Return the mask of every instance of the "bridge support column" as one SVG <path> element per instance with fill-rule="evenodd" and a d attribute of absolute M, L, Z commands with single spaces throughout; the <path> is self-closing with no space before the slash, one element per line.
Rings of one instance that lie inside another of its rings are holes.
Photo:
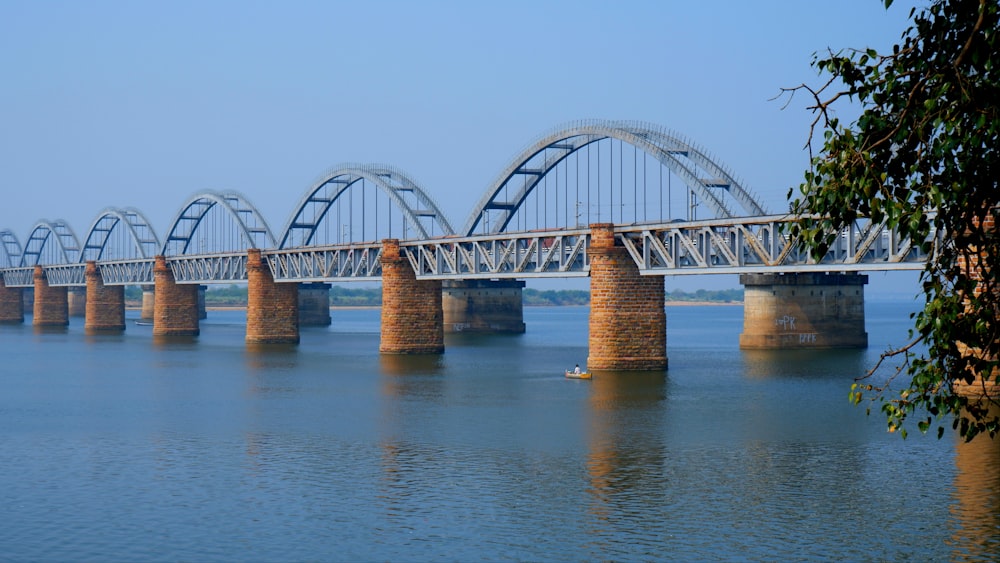
<path fill-rule="evenodd" d="M 2 275 L 0 275 L 0 324 L 20 324 L 24 322 L 24 300 L 21 287 L 7 287 L 3 279 Z"/>
<path fill-rule="evenodd" d="M 199 320 L 207 318 L 207 312 L 205 296 L 207 286 L 203 285 L 199 285 L 197 291 L 197 295 L 198 317 Z"/>
<path fill-rule="evenodd" d="M 33 326 L 65 326 L 69 324 L 67 287 L 53 287 L 49 285 L 45 272 L 41 265 L 36 265 L 33 273 L 34 292 L 33 315 Z"/>
<path fill-rule="evenodd" d="M 963 256 L 959 256 L 958 265 L 963 274 L 976 283 L 973 293 L 975 297 L 981 297 L 985 292 L 991 290 L 1000 293 L 1000 288 L 995 280 L 992 284 L 983 281 L 988 279 L 988 256 L 982 251 L 972 248 L 968 260 Z M 973 399 L 982 399 L 987 397 L 1000 398 L 1000 383 L 998 370 L 994 370 L 990 377 L 985 382 L 981 376 L 976 376 L 970 384 L 956 379 L 955 386 L 957 392 Z M 985 357 L 981 349 L 971 348 L 959 341 L 958 345 L 963 355 Z M 994 216 L 987 214 L 983 226 L 984 231 L 991 231 L 996 228 Z M 967 297 L 965 302 L 966 311 L 970 311 L 972 306 Z M 995 210 L 1000 214 L 1000 208 Z"/>
<path fill-rule="evenodd" d="M 87 261 L 85 273 L 86 281 L 86 303 L 85 332 L 120 332 L 125 330 L 125 309 L 124 286 L 106 286 L 94 261 Z"/>
<path fill-rule="evenodd" d="M 68 313 L 70 317 L 85 317 L 87 309 L 87 291 L 86 287 L 67 287 L 67 299 Z"/>
<path fill-rule="evenodd" d="M 444 352 L 442 296 L 441 282 L 437 280 L 418 280 L 408 261 L 400 253 L 399 241 L 395 239 L 382 240 L 383 249 L 381 258 L 382 272 L 382 295 L 380 352 L 391 354 L 431 354 Z"/>
<path fill-rule="evenodd" d="M 867 276 L 858 274 L 801 273 L 797 274 L 742 274 L 739 282 L 744 285 L 744 325 L 739 347 L 746 349 L 854 348 L 867 348 L 868 338 L 865 329 L 864 296 L 863 286 L 868 282 Z"/>
<path fill-rule="evenodd" d="M 154 286 L 150 285 L 143 285 L 141 288 L 142 294 L 140 318 L 143 320 L 153 320 L 154 316 L 155 297 Z"/>
<path fill-rule="evenodd" d="M 272 344 L 277 343 L 299 343 L 299 299 L 297 283 L 276 283 L 268 266 L 263 260 L 259 249 L 249 249 L 247 266 L 248 288 L 246 343 Z"/>
<path fill-rule="evenodd" d="M 154 307 L 154 317 L 153 336 L 196 336 L 200 333 L 198 313 L 198 286 L 191 284 L 177 284 L 164 256 L 155 256 L 154 277 L 156 297 Z"/>
<path fill-rule="evenodd" d="M 330 300 L 330 284 L 322 283 L 301 283 L 298 287 L 299 326 L 327 326 L 331 325 Z"/>
<path fill-rule="evenodd" d="M 444 330 L 448 333 L 466 332 L 483 333 L 524 333 L 522 290 L 526 282 L 519 280 L 476 280 L 454 281 L 442 281 L 442 298 Z"/>
<path fill-rule="evenodd" d="M 589 253 L 591 264 L 590 277 L 589 356 L 586 367 L 590 370 L 654 371 L 667 369 L 666 345 L 666 321 L 664 279 L 659 276 L 641 276 L 636 265 L 624 247 L 616 246 L 612 224 L 593 224 Z"/>

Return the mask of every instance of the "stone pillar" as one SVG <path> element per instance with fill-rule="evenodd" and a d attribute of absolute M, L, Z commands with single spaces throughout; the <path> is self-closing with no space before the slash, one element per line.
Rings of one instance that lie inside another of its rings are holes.
<path fill-rule="evenodd" d="M 164 256 L 155 256 L 154 277 L 156 297 L 154 307 L 154 317 L 153 336 L 197 336 L 200 332 L 198 314 L 198 286 L 191 284 L 177 284 Z"/>
<path fill-rule="evenodd" d="M 644 371 L 663 370 L 667 368 L 666 345 L 666 321 L 664 279 L 659 276 L 641 276 L 636 265 L 624 247 L 616 246 L 612 224 L 591 224 L 591 241 L 588 253 L 591 265 L 590 275 L 589 356 L 586 368 L 591 371 L 612 370 Z"/>
<path fill-rule="evenodd" d="M 69 325 L 67 287 L 53 287 L 49 286 L 45 272 L 41 265 L 36 265 L 33 273 L 34 291 L 33 318 L 33 326 L 64 326 Z"/>
<path fill-rule="evenodd" d="M 205 296 L 207 286 L 203 285 L 199 285 L 197 288 L 197 295 L 198 317 L 199 320 L 207 318 L 207 312 Z"/>
<path fill-rule="evenodd" d="M 526 282 L 519 280 L 476 280 L 454 281 L 447 280 L 442 282 L 442 300 L 445 332 L 450 333 L 464 332 L 483 333 L 524 333 L 522 290 Z"/>
<path fill-rule="evenodd" d="M 119 285 L 111 286 L 106 286 L 100 273 L 94 261 L 87 261 L 86 266 L 86 301 L 85 332 L 119 332 L 125 330 L 125 309 L 124 286 Z"/>
<path fill-rule="evenodd" d="M 246 342 L 270 344 L 275 343 L 299 343 L 298 283 L 276 283 L 268 266 L 263 260 L 259 249 L 249 249 L 247 266 L 248 292 Z"/>
<path fill-rule="evenodd" d="M 0 277 L 0 324 L 19 324 L 24 322 L 24 304 L 22 288 L 18 287 L 7 287 L 1 274 Z"/>
<path fill-rule="evenodd" d="M 150 321 L 154 319 L 155 299 L 155 295 L 154 286 L 150 285 L 141 285 L 142 295 L 140 319 Z"/>
<path fill-rule="evenodd" d="M 968 259 L 960 254 L 958 258 L 958 266 L 963 275 L 976 283 L 973 292 L 973 298 L 979 298 L 987 291 L 993 291 L 1000 292 L 1000 286 L 994 277 L 991 284 L 987 282 L 987 257 L 984 252 L 971 247 Z M 985 382 L 980 375 L 975 376 L 972 382 L 968 383 L 958 378 L 954 379 L 953 384 L 957 393 L 975 399 L 981 399 L 987 397 L 1000 398 L 1000 373 L 995 369 L 989 378 Z M 964 356 L 981 357 L 985 359 L 991 359 L 980 349 L 970 347 L 958 341 L 958 348 Z M 982 226 L 984 231 L 988 232 L 995 229 L 995 218 L 991 213 L 987 213 Z M 973 306 L 969 302 L 969 298 L 965 298 L 966 311 L 970 311 Z M 1000 213 L 1000 208 L 994 208 L 993 212 Z M 1000 296 L 994 295 L 995 300 Z"/>
<path fill-rule="evenodd" d="M 86 315 L 87 291 L 86 287 L 67 287 L 67 299 L 68 313 L 70 317 L 83 317 Z"/>
<path fill-rule="evenodd" d="M 745 349 L 857 348 L 867 348 L 868 338 L 865 330 L 864 287 L 868 280 L 867 276 L 858 274 L 800 273 L 796 274 L 742 274 L 739 282 L 744 285 L 744 326 L 740 338 L 740 347 Z"/>
<path fill-rule="evenodd" d="M 400 253 L 399 241 L 395 239 L 382 240 L 383 249 L 381 258 L 382 276 L 381 339 L 380 352 L 397 354 L 443 353 L 444 349 L 442 297 L 441 282 L 436 280 L 417 280 L 409 263 Z"/>
<path fill-rule="evenodd" d="M 330 284 L 322 283 L 300 283 L 298 290 L 299 326 L 327 326 L 331 325 L 330 300 Z"/>

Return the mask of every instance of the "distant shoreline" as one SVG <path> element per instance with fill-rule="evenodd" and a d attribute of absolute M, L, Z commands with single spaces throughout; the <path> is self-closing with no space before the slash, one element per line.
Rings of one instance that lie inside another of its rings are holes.
<path fill-rule="evenodd" d="M 701 306 L 742 306 L 743 302 L 692 301 L 691 301 L 666 301 L 664 305 L 668 307 Z M 331 305 L 330 310 L 361 310 L 380 309 L 382 305 Z M 246 310 L 246 305 L 206 305 L 206 311 Z M 578 307 L 587 305 L 561 305 L 544 304 L 540 305 L 523 305 L 526 307 Z M 141 310 L 141 306 L 126 305 L 126 310 L 134 311 Z"/>

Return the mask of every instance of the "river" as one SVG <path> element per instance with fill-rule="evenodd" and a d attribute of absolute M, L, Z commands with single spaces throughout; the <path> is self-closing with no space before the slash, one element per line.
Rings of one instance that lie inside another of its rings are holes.
<path fill-rule="evenodd" d="M 954 436 L 888 435 L 881 415 L 850 405 L 847 396 L 852 377 L 870 367 L 887 345 L 904 343 L 913 302 L 867 303 L 868 351 L 752 352 L 737 348 L 743 310 L 738 306 L 668 307 L 668 373 L 612 373 L 588 381 L 566 380 L 561 372 L 587 359 L 587 308 L 526 308 L 524 336 L 448 336 L 444 355 L 433 357 L 379 356 L 379 310 L 335 310 L 330 328 L 304 329 L 298 347 L 246 348 L 243 311 L 211 311 L 198 338 L 188 342 L 154 343 L 150 327 L 130 325 L 123 336 L 85 336 L 80 318 L 64 330 L 38 332 L 29 324 L 0 327 L 0 561 L 333 561 L 522 560 L 577 561 L 719 560 L 992 561 L 1000 560 L 1000 446 L 985 439 L 964 446 Z"/>

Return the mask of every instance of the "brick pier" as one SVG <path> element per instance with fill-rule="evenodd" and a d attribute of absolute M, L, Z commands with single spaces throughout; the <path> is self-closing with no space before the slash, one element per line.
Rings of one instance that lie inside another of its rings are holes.
<path fill-rule="evenodd" d="M 249 249 L 247 266 L 248 292 L 246 342 L 258 344 L 299 343 L 299 300 L 297 283 L 276 283 L 268 266 L 263 260 L 259 249 Z"/>
<path fill-rule="evenodd" d="M 33 316 L 33 326 L 45 327 L 52 326 L 65 326 L 69 325 L 67 287 L 53 287 L 49 285 L 44 270 L 41 265 L 35 265 L 33 277 L 34 291 Z"/>
<path fill-rule="evenodd" d="M 200 333 L 198 313 L 198 285 L 190 284 L 177 284 L 164 256 L 156 256 L 154 266 L 155 295 L 153 336 L 196 336 Z"/>
<path fill-rule="evenodd" d="M 18 287 L 6 287 L 2 275 L 0 275 L 0 324 L 20 324 L 24 322 L 24 302 L 22 288 Z"/>
<path fill-rule="evenodd" d="M 625 248 L 616 245 L 612 224 L 593 224 L 589 254 L 591 262 L 590 279 L 589 356 L 586 369 L 597 371 L 603 370 L 642 371 L 664 370 L 667 366 L 666 345 L 666 324 L 664 280 L 659 276 L 641 276 L 637 267 Z"/>
<path fill-rule="evenodd" d="M 1000 285 L 994 277 L 991 284 L 987 282 L 987 270 L 988 258 L 983 251 L 971 247 L 967 260 L 965 256 L 960 255 L 958 259 L 958 265 L 963 274 L 976 283 L 973 292 L 973 297 L 979 298 L 988 290 L 1000 292 Z M 954 384 L 957 392 L 973 399 L 981 399 L 985 397 L 1000 398 L 1000 373 L 996 370 L 984 381 L 983 377 L 977 375 L 970 384 L 956 378 Z M 981 349 L 971 348 L 959 341 L 957 345 L 964 355 L 988 359 Z M 994 216 L 988 213 L 983 224 L 983 230 L 989 232 L 996 228 Z M 970 310 L 971 305 L 966 297 L 966 311 Z M 1000 209 L 995 208 L 994 212 L 1000 213 Z"/>
<path fill-rule="evenodd" d="M 106 286 L 94 261 L 87 261 L 85 273 L 86 283 L 86 295 L 85 332 L 120 332 L 125 330 L 125 310 L 124 287 L 120 285 Z"/>
<path fill-rule="evenodd" d="M 429 354 L 442 353 L 444 349 L 442 294 L 441 282 L 436 280 L 417 280 L 409 263 L 400 253 L 399 241 L 395 239 L 382 240 L 383 249 L 381 258 L 382 272 L 382 295 L 380 352 L 391 354 Z"/>

